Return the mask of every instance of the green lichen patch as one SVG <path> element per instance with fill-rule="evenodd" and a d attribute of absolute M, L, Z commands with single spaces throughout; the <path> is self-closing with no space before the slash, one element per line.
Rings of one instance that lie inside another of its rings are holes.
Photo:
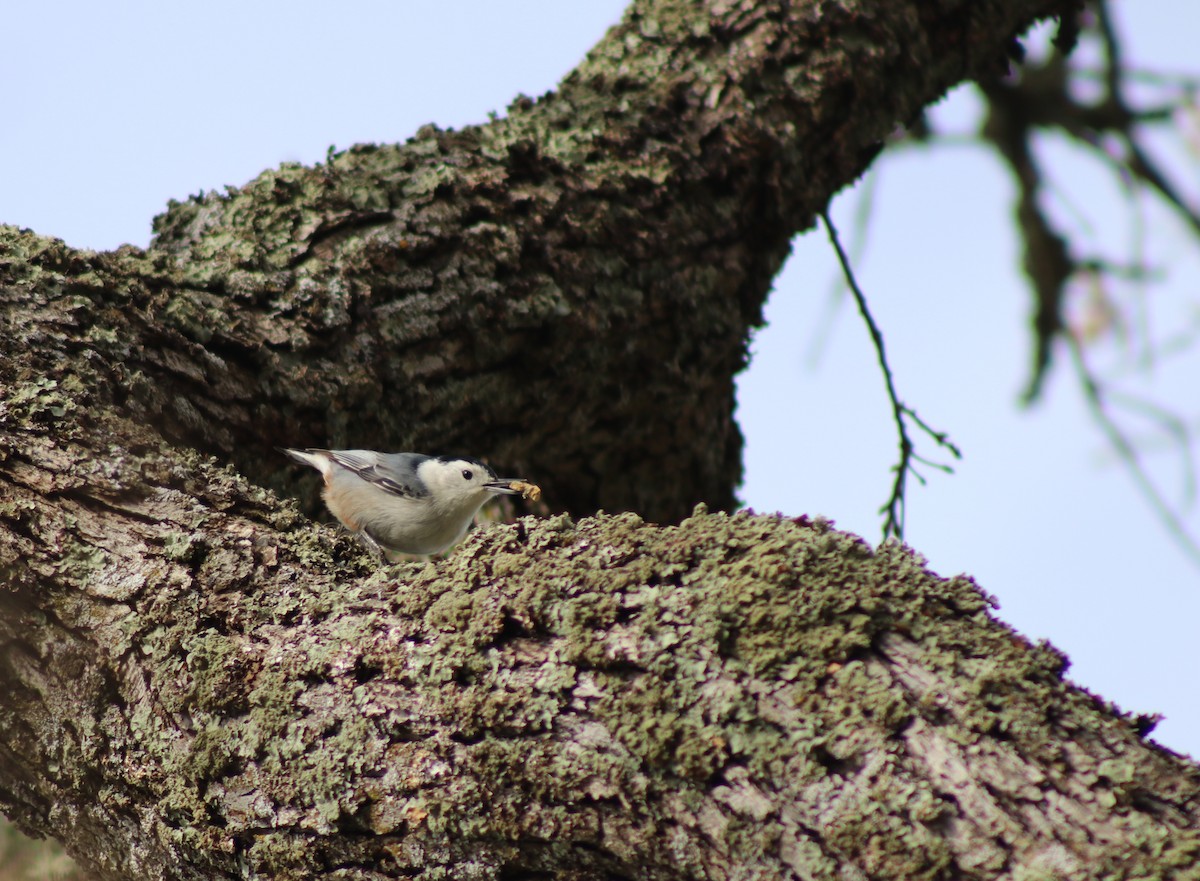
<path fill-rule="evenodd" d="M 12 421 L 18 424 L 35 424 L 46 425 L 62 418 L 76 409 L 76 405 L 68 389 L 62 388 L 57 380 L 42 375 L 16 384 L 8 391 L 0 405 L 0 423 Z"/>
<path fill-rule="evenodd" d="M 478 529 L 443 561 L 382 566 L 368 577 L 257 592 L 239 559 L 198 548 L 196 571 L 222 587 L 179 602 L 177 629 L 144 635 L 146 650 L 165 654 L 162 711 L 189 717 L 196 731 L 189 744 L 164 744 L 163 809 L 176 818 L 221 818 L 215 841 L 229 842 L 265 873 L 305 864 L 344 831 L 404 853 L 418 842 L 453 842 L 462 849 L 498 841 L 582 842 L 608 855 L 652 839 L 698 873 L 710 871 L 695 842 L 718 842 L 722 859 L 747 863 L 778 852 L 816 878 L 838 877 L 830 852 L 853 853 L 870 875 L 945 878 L 963 858 L 946 838 L 959 809 L 945 788 L 921 769 L 924 749 L 979 754 L 1001 740 L 1039 759 L 1042 777 L 1007 794 L 997 778 L 992 797 L 1038 805 L 1041 787 L 1059 786 L 1051 751 L 1063 720 L 1093 725 L 1094 707 L 1062 681 L 1063 657 L 1045 647 L 1030 647 L 990 616 L 988 600 L 968 578 L 940 579 L 900 544 L 873 548 L 821 521 L 699 511 L 677 526 L 657 527 L 631 514 L 521 521 Z M 1140 780 L 1129 757 L 1119 751 L 1085 773 L 1110 812 L 1133 811 Z M 1149 824 L 1142 839 L 1147 850 L 1187 852 Z M 153 739 L 168 729 L 149 711 L 135 719 L 140 737 Z M 808 848 L 802 827 L 819 830 L 825 850 Z M 293 542 L 330 551 L 314 530 Z M 1103 734 L 1115 743 L 1129 732 L 1119 726 Z"/>

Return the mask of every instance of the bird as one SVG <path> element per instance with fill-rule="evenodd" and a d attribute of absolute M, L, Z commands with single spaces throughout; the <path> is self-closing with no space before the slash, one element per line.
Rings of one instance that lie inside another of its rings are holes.
<path fill-rule="evenodd" d="M 377 557 L 401 554 L 428 555 L 441 553 L 461 540 L 481 505 L 496 494 L 526 494 L 537 488 L 517 478 L 499 478 L 491 467 L 476 458 L 448 455 L 428 455 L 410 452 L 387 453 L 368 450 L 344 450 L 279 448 L 288 456 L 319 471 L 324 479 L 323 499 L 329 511 Z"/>

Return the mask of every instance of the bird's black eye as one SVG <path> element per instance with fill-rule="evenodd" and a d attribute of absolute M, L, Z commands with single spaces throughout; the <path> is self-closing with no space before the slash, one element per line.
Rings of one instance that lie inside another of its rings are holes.
<path fill-rule="evenodd" d="M 473 472 L 469 469 L 465 469 L 462 471 L 462 475 L 465 480 L 469 481 L 473 479 Z"/>

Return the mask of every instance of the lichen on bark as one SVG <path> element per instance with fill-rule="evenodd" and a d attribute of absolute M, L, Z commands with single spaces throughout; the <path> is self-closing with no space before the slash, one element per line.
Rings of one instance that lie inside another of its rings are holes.
<path fill-rule="evenodd" d="M 960 79 L 991 70 L 1015 30 L 1070 3 L 681 3 L 639 2 L 554 95 L 516 102 L 503 120 L 457 133 L 428 128 L 402 146 L 352 148 L 316 168 L 280 167 L 237 190 L 170 206 L 150 250 L 89 254 L 28 232 L 0 227 L 0 677 L 0 804 L 28 832 L 56 835 L 100 877 L 514 877 L 536 872 L 577 877 L 871 877 L 1186 876 L 1196 851 L 1197 768 L 1143 741 L 1144 728 L 1061 680 L 1065 659 L 998 624 L 969 578 L 939 579 L 901 545 L 870 546 L 822 521 L 719 513 L 733 507 L 740 443 L 732 416 L 732 379 L 790 236 L 864 167 L 890 130 Z M 536 478 L 559 513 L 479 530 L 442 562 L 373 568 L 356 546 L 269 491 L 285 485 L 276 443 L 346 445 L 429 449 L 455 443 Z"/>
<path fill-rule="evenodd" d="M 57 737 L 38 746 L 81 755 L 67 766 L 99 764 L 117 792 L 130 763 L 137 762 L 142 855 L 161 848 L 173 864 L 224 876 L 244 864 L 255 876 L 298 876 L 333 863 L 362 877 L 565 870 L 644 877 L 752 875 L 842 877 L 848 866 L 868 877 L 988 877 L 1025 848 L 1041 848 L 1025 864 L 1071 875 L 1082 870 L 1085 851 L 1126 865 L 1124 848 L 1091 850 L 1091 839 L 1137 837 L 1183 852 L 1197 843 L 1180 818 L 1134 806 L 1153 796 L 1183 804 L 1200 790 L 1196 769 L 1146 746 L 1130 722 L 1096 713 L 1093 698 L 1062 681 L 1063 657 L 1029 645 L 989 615 L 989 601 L 969 579 L 940 579 L 899 544 L 872 549 L 823 522 L 741 514 L 731 517 L 699 510 L 676 527 L 654 527 L 634 515 L 523 520 L 478 531 L 441 564 L 391 566 L 364 578 L 300 585 L 289 575 L 314 528 L 274 545 L 272 566 L 242 566 L 234 554 L 201 555 L 198 582 L 166 578 L 121 600 L 95 600 L 104 612 L 54 596 L 57 653 L 69 645 L 91 678 L 60 686 Z M 62 724 L 104 693 L 103 750 L 89 756 L 84 745 L 99 732 Z M 122 680 L 122 670 L 137 652 L 153 660 L 148 679 Z M 1032 822 L 1055 828 L 1051 844 L 1025 832 Z M 168 625 L 148 611 L 171 608 Z"/>

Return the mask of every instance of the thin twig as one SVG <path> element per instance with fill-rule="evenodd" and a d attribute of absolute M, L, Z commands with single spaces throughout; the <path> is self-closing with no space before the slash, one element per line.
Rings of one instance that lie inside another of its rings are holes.
<path fill-rule="evenodd" d="M 1153 401 L 1129 393 L 1109 389 L 1108 398 L 1125 410 L 1138 413 L 1159 427 L 1179 453 L 1183 477 L 1183 488 L 1181 492 L 1181 507 L 1184 511 L 1195 502 L 1196 490 L 1196 473 L 1194 459 L 1191 451 L 1192 443 L 1192 432 L 1184 419 L 1174 412 Z M 1162 446 L 1151 441 L 1139 440 L 1133 444 L 1136 448 L 1146 451 Z"/>
<path fill-rule="evenodd" d="M 860 288 L 827 210 L 822 210 L 821 216 L 849 287 L 871 337 L 885 381 L 899 440 L 900 459 L 894 467 L 895 477 L 891 494 L 888 500 L 879 510 L 886 514 L 883 527 L 883 539 L 893 536 L 902 540 L 904 535 L 906 479 L 911 475 L 924 485 L 926 479 L 912 467 L 915 459 L 947 472 L 953 472 L 949 465 L 933 463 L 914 454 L 914 446 L 909 434 L 906 417 L 911 418 L 916 426 L 957 459 L 961 459 L 961 453 L 944 432 L 935 431 L 912 409 L 901 402 L 896 390 L 893 374 L 887 362 L 883 335 L 871 314 L 865 296 Z"/>
<path fill-rule="evenodd" d="M 1200 215 L 1189 206 L 1167 177 L 1143 148 L 1134 126 L 1128 125 L 1121 132 L 1128 154 L 1124 164 L 1126 168 L 1146 185 L 1158 192 L 1160 196 L 1177 210 L 1196 232 L 1200 232 Z M 1106 63 L 1105 83 L 1108 100 L 1130 118 L 1136 118 L 1129 108 L 1124 91 L 1124 75 L 1122 67 L 1121 44 L 1116 34 L 1106 0 L 1099 0 L 1095 5 L 1099 30 L 1104 48 Z"/>
<path fill-rule="evenodd" d="M 1123 78 L 1126 82 L 1147 86 L 1173 87 L 1184 93 L 1200 90 L 1200 78 L 1190 74 L 1155 71 L 1127 66 L 1121 72 Z M 1107 82 L 1109 75 L 1109 68 L 1107 64 L 1101 69 L 1079 66 L 1072 69 L 1073 75 L 1090 80 Z"/>
<path fill-rule="evenodd" d="M 881 175 L 876 168 L 868 172 L 862 185 L 856 205 L 853 223 L 854 239 L 850 250 L 852 262 L 858 262 L 866 248 L 871 218 L 874 214 L 876 193 Z M 843 286 L 835 280 L 831 285 L 823 316 L 814 325 L 815 330 L 808 348 L 807 362 L 810 367 L 815 368 L 823 356 L 826 344 L 832 337 L 832 326 L 844 298 Z"/>
<path fill-rule="evenodd" d="M 1107 437 L 1112 447 L 1126 466 L 1137 487 L 1159 518 L 1165 528 L 1183 552 L 1195 565 L 1200 566 L 1200 546 L 1187 530 L 1180 518 L 1162 496 L 1142 465 L 1136 449 L 1107 411 L 1101 386 L 1088 368 L 1079 342 L 1069 334 L 1065 336 L 1091 415 Z"/>
<path fill-rule="evenodd" d="M 1097 22 L 1105 54 L 1105 83 L 1109 98 L 1123 104 L 1122 58 L 1121 43 L 1117 37 L 1109 11 L 1107 0 L 1097 0 L 1095 7 Z"/>

